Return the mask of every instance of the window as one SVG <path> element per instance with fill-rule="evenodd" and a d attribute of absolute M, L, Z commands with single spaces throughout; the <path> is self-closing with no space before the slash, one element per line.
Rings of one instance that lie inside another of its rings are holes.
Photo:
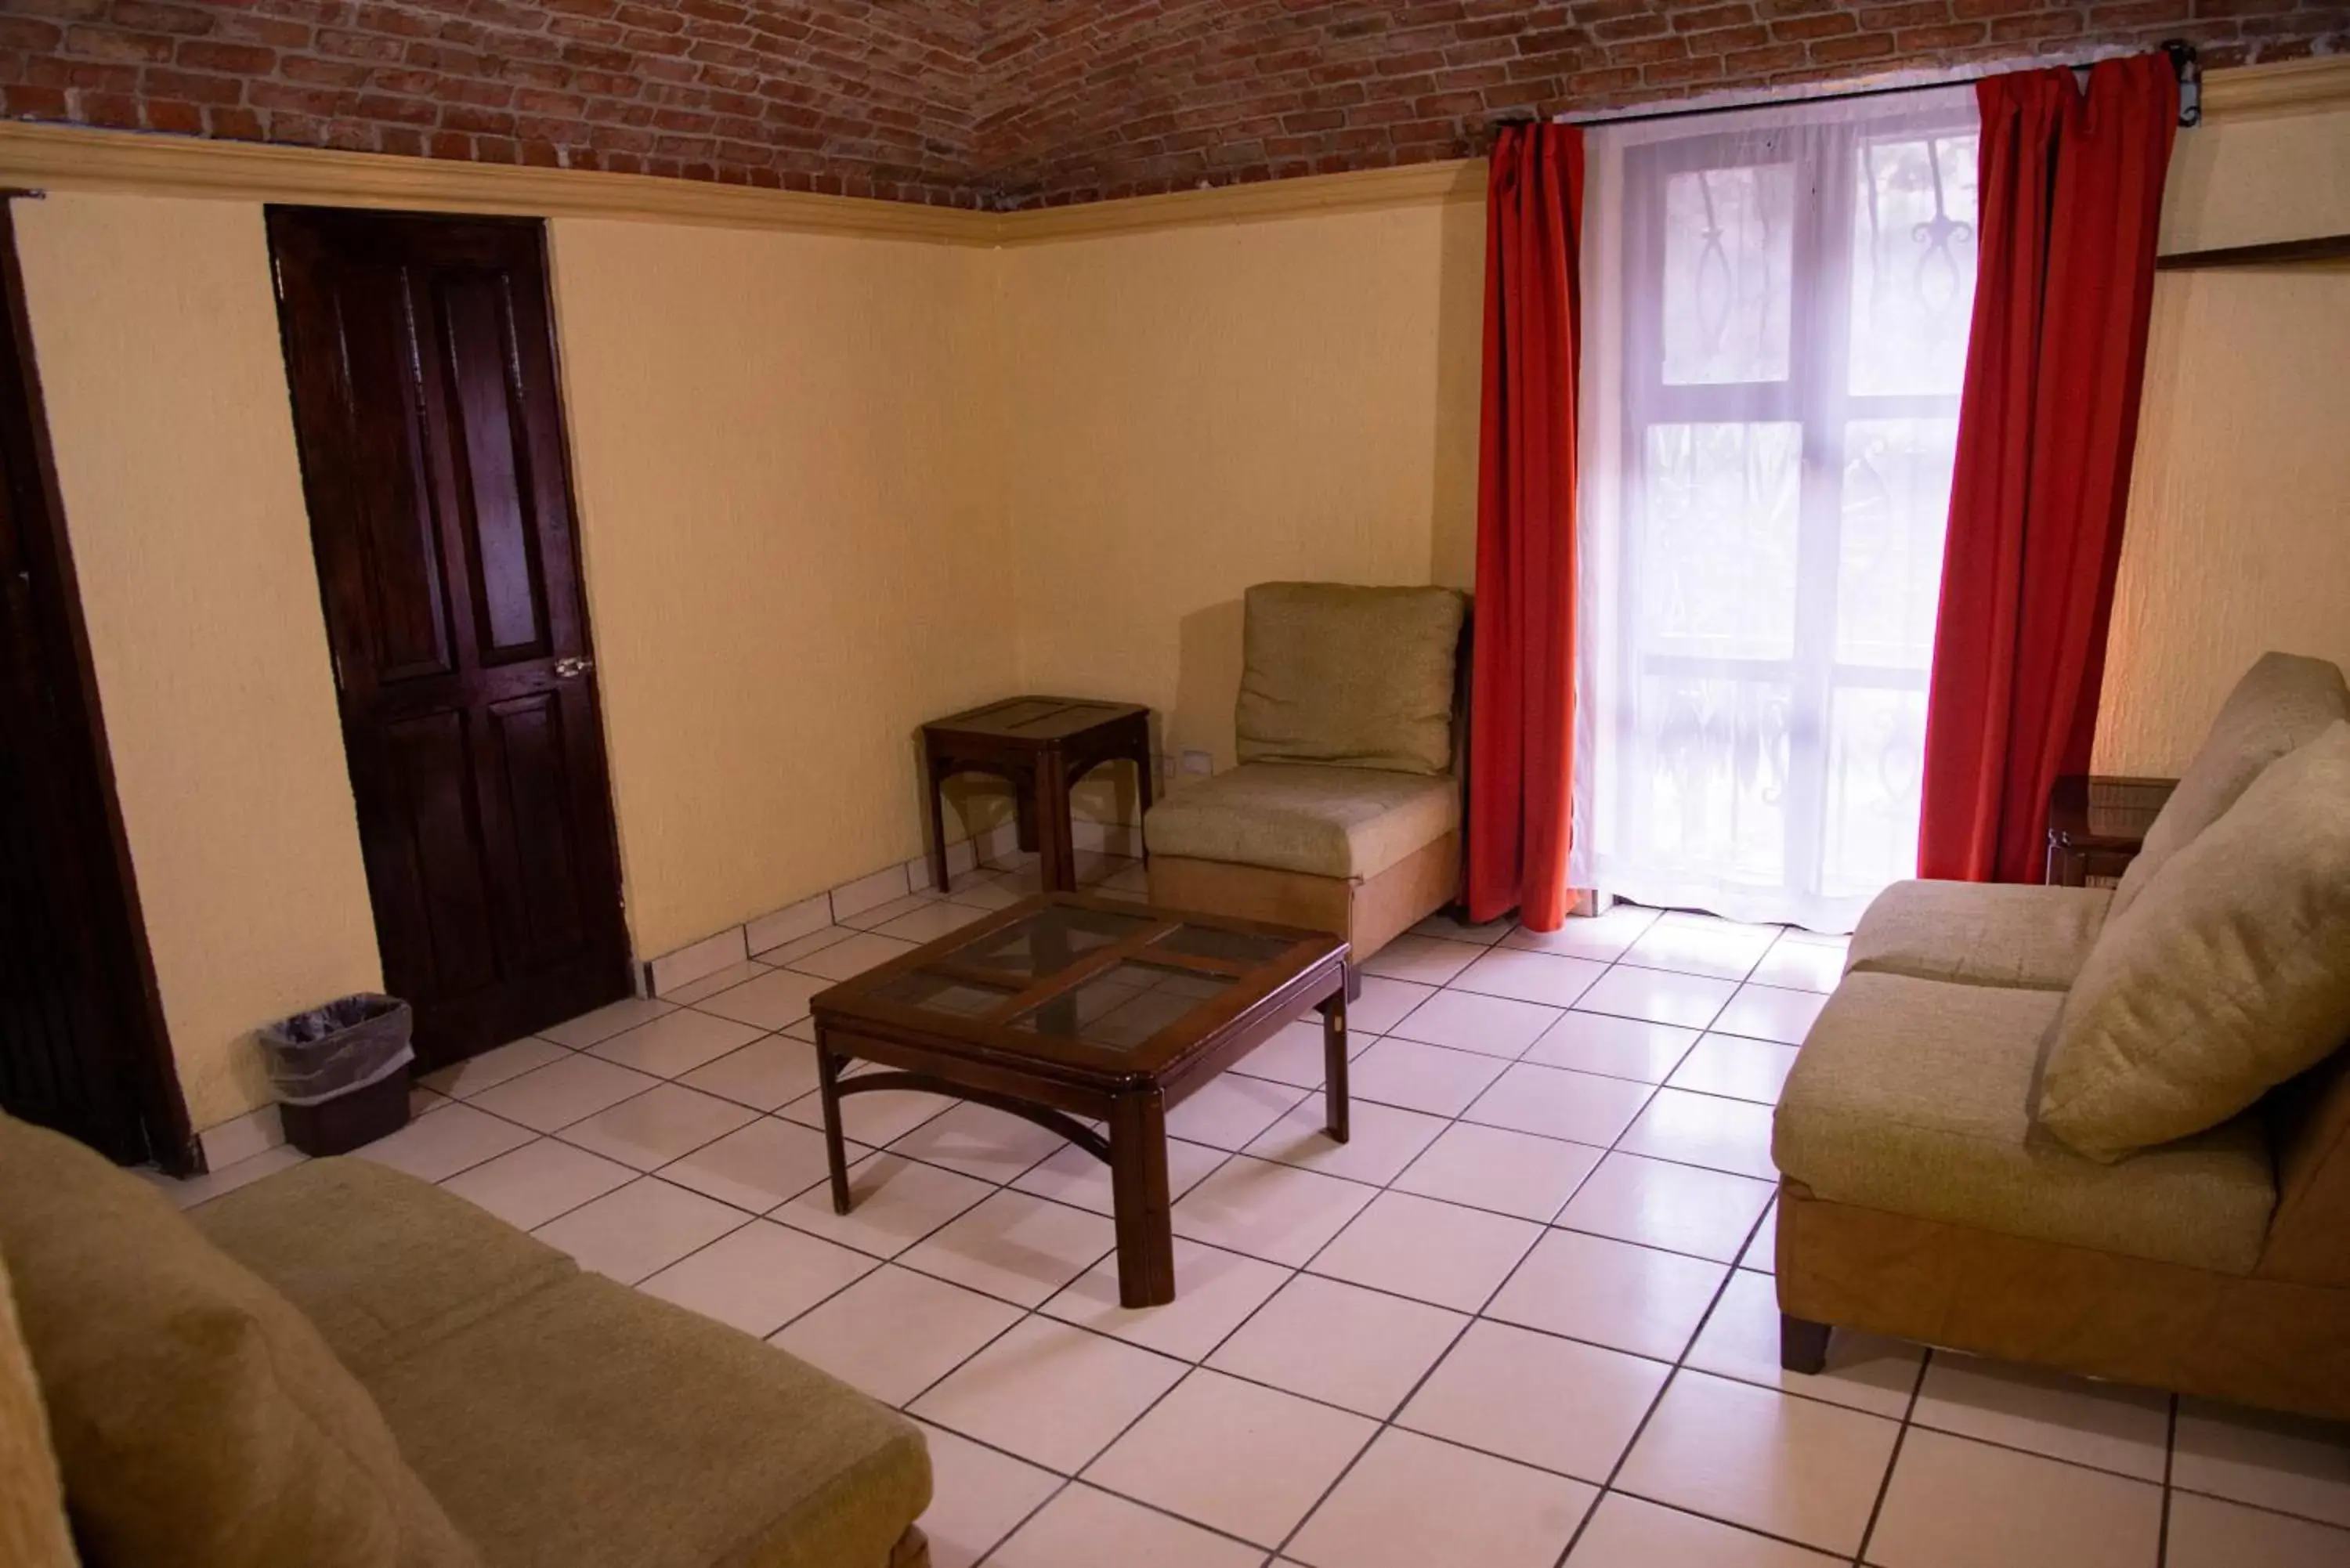
<path fill-rule="evenodd" d="M 1846 929 L 1877 889 L 1914 872 L 1926 693 L 1974 278 L 1976 116 L 1971 90 L 1956 89 L 1606 128 L 1590 132 L 1584 272 L 1575 886 L 1738 917 Z"/>

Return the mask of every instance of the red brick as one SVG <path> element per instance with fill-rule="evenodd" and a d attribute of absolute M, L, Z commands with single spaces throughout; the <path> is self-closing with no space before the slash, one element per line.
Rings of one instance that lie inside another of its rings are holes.
<path fill-rule="evenodd" d="M 1483 142 L 1496 116 L 1676 97 L 1694 87 L 1806 82 L 2006 54 L 2066 57 L 2087 47 L 2184 36 L 2205 45 L 2208 62 L 2292 57 L 2350 46 L 2344 0 L 1128 0 L 1079 5 L 1058 0 L 0 0 L 0 113 L 452 159 L 549 164 L 958 205 L 1032 205 L 1456 156 Z"/>
<path fill-rule="evenodd" d="M 1824 39 L 1809 45 L 1811 58 L 1816 62 L 1835 64 L 1881 58 L 1891 54 L 1894 48 L 1892 35 L 1879 33 L 1851 36 Z"/>
<path fill-rule="evenodd" d="M 145 96 L 142 99 L 145 127 L 151 130 L 186 135 L 202 135 L 204 129 L 203 110 L 199 105 L 178 100 Z"/>
<path fill-rule="evenodd" d="M 1983 23 L 1962 23 L 1900 31 L 1895 34 L 1896 51 L 1904 55 L 1931 55 L 1941 51 L 1963 48 L 1981 43 L 1988 36 L 1990 28 Z"/>
<path fill-rule="evenodd" d="M 247 45 L 220 43 L 205 40 L 192 40 L 181 43 L 174 56 L 175 63 L 188 68 L 246 76 L 265 75 L 274 67 L 277 57 L 272 49 Z"/>
<path fill-rule="evenodd" d="M 1774 39 L 1784 41 L 1806 41 L 1857 32 L 1857 24 L 1851 15 L 1841 11 L 1814 16 L 1793 17 L 1773 22 L 1770 29 Z"/>
<path fill-rule="evenodd" d="M 35 18 L 0 16 L 0 48 L 37 50 L 44 52 L 54 52 L 58 48 L 64 35 L 51 23 Z"/>
<path fill-rule="evenodd" d="M 155 67 L 140 74 L 139 88 L 141 95 L 152 99 L 181 100 L 205 105 L 230 105 L 242 101 L 246 84 L 237 78 L 198 74 Z"/>
<path fill-rule="evenodd" d="M 43 52 L 57 53 L 85 60 L 137 64 L 169 61 L 179 38 L 165 33 L 137 33 L 104 27 L 74 26 L 65 34 L 62 51 L 52 45 Z"/>

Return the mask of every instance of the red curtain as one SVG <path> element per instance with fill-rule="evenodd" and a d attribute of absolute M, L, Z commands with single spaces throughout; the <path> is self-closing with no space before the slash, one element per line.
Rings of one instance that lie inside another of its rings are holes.
<path fill-rule="evenodd" d="M 1544 123 L 1502 128 L 1490 167 L 1477 564 L 1468 789 L 1466 901 L 1472 920 L 1491 920 L 1516 907 L 1531 929 L 1555 929 L 1566 910 L 1565 867 L 1569 842 L 1575 625 L 1575 496 L 1579 320 L 1577 260 L 1585 159 L 1580 129 Z"/>
<path fill-rule="evenodd" d="M 2049 794 L 2059 774 L 2085 771 L 2095 726 L 2144 369 L 2160 199 L 2178 110 L 2175 71 L 2163 55 L 2097 63 L 2084 94 L 2069 68 L 1996 76 L 1981 81 L 1980 266 L 1963 393 L 1926 730 L 1918 874 L 1928 877 L 2020 882 L 2042 879 Z"/>

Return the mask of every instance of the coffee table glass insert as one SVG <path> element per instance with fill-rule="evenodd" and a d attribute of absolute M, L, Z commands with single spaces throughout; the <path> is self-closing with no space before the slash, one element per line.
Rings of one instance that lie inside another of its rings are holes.
<path fill-rule="evenodd" d="M 1165 1112 L 1310 1008 L 1325 1020 L 1326 1132 L 1336 1142 L 1347 1138 L 1345 1014 L 1347 945 L 1338 937 L 1070 894 L 1041 894 L 820 993 L 812 1000 L 836 1210 L 851 1207 L 837 1102 L 847 1094 L 910 1089 L 977 1101 L 1044 1126 L 1111 1165 L 1123 1303 L 1138 1307 L 1171 1300 L 1174 1287 L 1166 1177 Z M 896 1069 L 843 1076 L 845 1064 L 859 1058 Z M 1078 1117 L 1106 1124 L 1099 1133 Z"/>

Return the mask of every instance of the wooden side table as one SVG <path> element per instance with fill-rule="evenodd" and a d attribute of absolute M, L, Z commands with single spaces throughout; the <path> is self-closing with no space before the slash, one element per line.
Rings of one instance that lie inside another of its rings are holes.
<path fill-rule="evenodd" d="M 1096 765 L 1123 758 L 1135 765 L 1141 809 L 1153 804 L 1153 782 L 1148 707 L 1051 696 L 1028 696 L 1008 699 L 922 725 L 931 829 L 930 856 L 934 885 L 941 893 L 949 890 L 941 788 L 944 779 L 958 772 L 980 772 L 1008 779 L 1017 794 L 1019 845 L 1041 857 L 1043 888 L 1050 892 L 1076 890 L 1069 797 L 1071 787 Z"/>
<path fill-rule="evenodd" d="M 2148 826 L 2176 787 L 2177 780 L 2106 775 L 2064 775 L 2057 780 L 2051 796 L 2045 882 L 2052 886 L 2084 887 L 2117 880 L 2137 853 Z"/>

